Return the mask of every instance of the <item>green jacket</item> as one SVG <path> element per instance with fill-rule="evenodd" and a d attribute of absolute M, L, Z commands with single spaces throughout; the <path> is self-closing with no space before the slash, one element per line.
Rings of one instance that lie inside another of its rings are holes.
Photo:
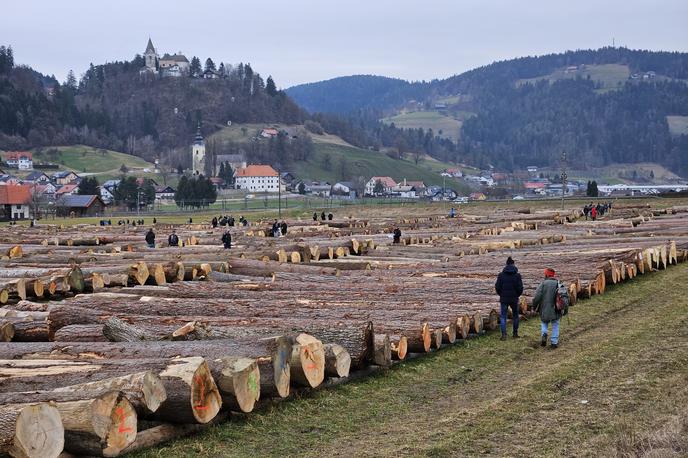
<path fill-rule="evenodd" d="M 551 278 L 546 278 L 537 288 L 532 303 L 533 309 L 539 313 L 542 321 L 547 322 L 558 320 L 562 315 L 556 310 L 556 295 L 558 287 L 558 280 Z"/>

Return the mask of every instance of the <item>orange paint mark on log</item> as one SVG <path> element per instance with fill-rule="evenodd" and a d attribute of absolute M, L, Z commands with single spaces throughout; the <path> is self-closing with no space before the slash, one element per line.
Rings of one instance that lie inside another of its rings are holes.
<path fill-rule="evenodd" d="M 117 417 L 118 415 L 119 423 L 118 432 L 121 433 L 133 432 L 133 429 L 129 427 L 125 427 L 126 417 L 124 410 L 122 407 L 118 407 L 116 410 Z"/>
<path fill-rule="evenodd" d="M 204 380 L 200 376 L 196 376 L 195 379 L 198 384 L 200 384 L 200 401 L 199 399 L 200 404 L 195 405 L 193 408 L 196 410 L 206 410 L 210 407 L 208 405 L 204 405 L 205 403 L 205 384 Z"/>

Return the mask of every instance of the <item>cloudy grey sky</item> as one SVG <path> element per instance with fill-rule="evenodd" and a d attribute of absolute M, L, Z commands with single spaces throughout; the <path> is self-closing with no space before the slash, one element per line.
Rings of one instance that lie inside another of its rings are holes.
<path fill-rule="evenodd" d="M 581 48 L 595 48 L 615 43 L 633 48 L 688 51 L 688 0 L 337 0 L 264 0 L 259 2 L 226 0 L 3 0 L 0 18 L 0 44 L 12 44 L 17 61 L 63 80 L 70 68 L 80 75 L 91 63 L 129 59 L 144 50 L 149 35 L 159 52 L 183 51 L 187 56 L 211 57 L 217 62 L 248 62 L 265 77 L 271 73 L 280 87 L 353 74 L 378 74 L 413 80 L 441 78 L 501 59 Z"/>

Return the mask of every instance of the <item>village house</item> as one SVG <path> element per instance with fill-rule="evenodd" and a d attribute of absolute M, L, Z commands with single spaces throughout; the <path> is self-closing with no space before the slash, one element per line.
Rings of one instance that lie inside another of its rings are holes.
<path fill-rule="evenodd" d="M 61 186 L 56 190 L 55 195 L 58 198 L 64 196 L 70 196 L 76 194 L 78 191 L 79 184 L 75 183 L 69 183 L 71 184 L 66 184 L 62 186 Z"/>
<path fill-rule="evenodd" d="M 377 194 L 383 195 L 387 195 L 391 193 L 392 188 L 394 188 L 397 184 L 391 177 L 385 176 L 374 176 L 367 182 L 365 186 L 364 193 L 367 196 L 371 196 L 375 195 L 375 188 L 377 183 L 380 182 L 383 188 L 382 192 Z"/>
<path fill-rule="evenodd" d="M 278 192 L 280 186 L 278 173 L 270 165 L 250 165 L 244 168 L 237 169 L 234 174 L 236 188 L 253 192 Z"/>
<path fill-rule="evenodd" d="M 406 181 L 406 185 L 412 186 L 416 189 L 416 193 L 420 196 L 424 194 L 426 190 L 426 186 L 423 181 Z"/>
<path fill-rule="evenodd" d="M 6 221 L 8 220 L 27 219 L 30 215 L 30 205 L 32 197 L 30 186 L 11 184 L 0 186 L 0 220 Z"/>
<path fill-rule="evenodd" d="M 162 71 L 164 76 L 175 76 L 175 77 L 187 75 L 189 72 L 190 64 L 188 59 L 180 51 L 174 55 L 164 54 L 162 58 L 159 59 L 159 67 Z"/>
<path fill-rule="evenodd" d="M 43 172 L 37 171 L 35 171 L 31 173 L 24 179 L 25 182 L 29 182 L 39 184 L 45 184 L 50 183 L 50 177 Z"/>
<path fill-rule="evenodd" d="M 470 200 L 477 201 L 482 201 L 487 199 L 487 197 L 484 193 L 480 192 L 474 192 L 469 195 Z"/>
<path fill-rule="evenodd" d="M 102 215 L 105 208 L 105 204 L 98 195 L 73 195 L 71 196 L 64 196 L 58 199 L 55 204 L 56 216 L 69 217 L 96 216 Z"/>
<path fill-rule="evenodd" d="M 264 138 L 270 138 L 279 135 L 279 131 L 277 129 L 273 128 L 265 128 L 267 129 L 262 129 L 260 136 Z"/>
<path fill-rule="evenodd" d="M 31 188 L 34 193 L 40 196 L 43 196 L 49 199 L 54 198 L 57 188 L 53 183 L 47 182 L 49 183 L 35 183 L 31 184 Z"/>
<path fill-rule="evenodd" d="M 332 188 L 332 193 L 339 195 L 345 195 L 350 196 L 352 191 L 355 193 L 355 186 L 353 182 L 346 181 L 342 181 L 334 184 Z"/>
<path fill-rule="evenodd" d="M 61 171 L 53 173 L 51 180 L 57 185 L 64 185 L 69 184 L 79 179 L 79 176 L 75 173 L 71 171 Z"/>
<path fill-rule="evenodd" d="M 112 192 L 107 188 L 103 186 L 99 186 L 99 192 L 101 200 L 106 204 L 110 204 L 114 202 L 114 193 Z"/>
<path fill-rule="evenodd" d="M 169 186 L 155 186 L 155 200 L 158 201 L 173 200 L 176 190 Z"/>
<path fill-rule="evenodd" d="M 317 196 L 324 197 L 330 197 L 332 188 L 331 184 L 327 182 L 320 182 L 314 181 L 312 182 L 304 182 L 305 188 L 305 193 L 310 194 Z"/>
<path fill-rule="evenodd" d="M 5 153 L 3 159 L 7 166 L 11 168 L 15 168 L 19 170 L 33 170 L 33 164 L 32 153 L 27 151 L 14 151 Z"/>
<path fill-rule="evenodd" d="M 417 198 L 419 197 L 416 191 L 415 187 L 408 185 L 400 184 L 391 189 L 391 195 L 396 196 L 403 198 Z"/>
<path fill-rule="evenodd" d="M 21 184 L 21 180 L 14 176 L 6 174 L 2 174 L 4 175 L 0 175 L 0 185 L 17 185 Z"/>
<path fill-rule="evenodd" d="M 459 178 L 463 177 L 463 172 L 458 168 L 449 168 L 445 170 L 446 176 L 450 176 L 455 178 Z"/>

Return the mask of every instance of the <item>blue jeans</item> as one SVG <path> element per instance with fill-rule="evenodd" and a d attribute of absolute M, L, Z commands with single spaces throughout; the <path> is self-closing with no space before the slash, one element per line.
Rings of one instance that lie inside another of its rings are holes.
<path fill-rule="evenodd" d="M 559 319 L 556 320 L 551 321 L 552 325 L 552 330 L 551 334 L 550 339 L 551 344 L 558 345 L 559 329 Z M 549 323 L 545 322 L 541 322 L 541 333 L 544 337 L 544 335 L 548 334 L 548 327 Z"/>
<path fill-rule="evenodd" d="M 506 304 L 502 303 L 500 310 L 500 327 L 502 335 L 506 335 L 506 324 L 508 313 L 508 307 L 511 307 L 512 313 L 513 333 L 516 334 L 518 333 L 519 319 L 519 309 L 518 304 Z"/>

